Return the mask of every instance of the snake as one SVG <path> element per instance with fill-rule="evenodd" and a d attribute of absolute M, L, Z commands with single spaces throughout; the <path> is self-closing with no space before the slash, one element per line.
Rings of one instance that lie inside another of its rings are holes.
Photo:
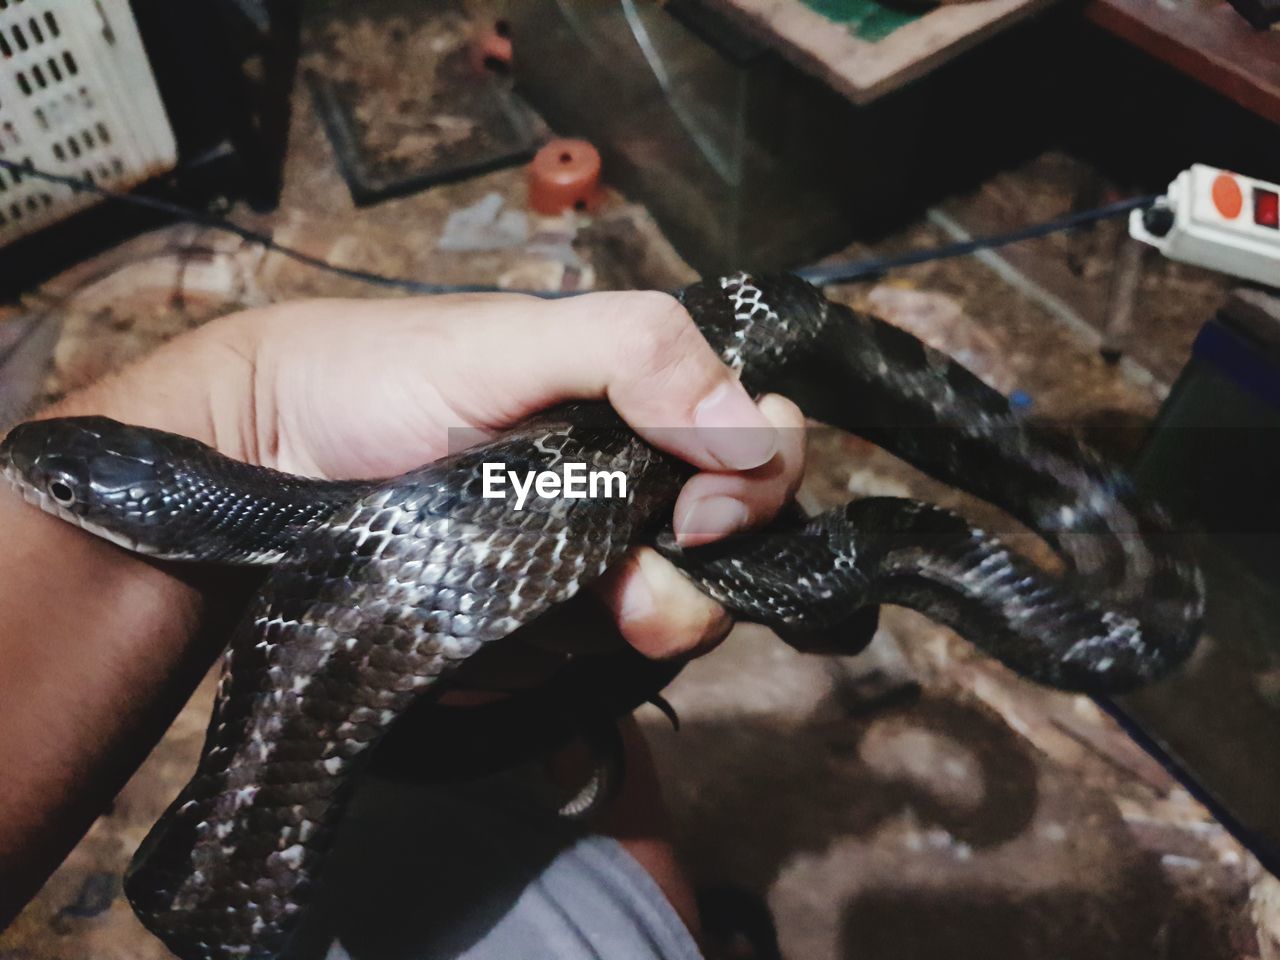
<path fill-rule="evenodd" d="M 1027 417 L 962 365 L 881 319 L 833 301 L 794 275 L 739 273 L 697 281 L 677 294 L 705 338 L 751 393 L 782 392 L 810 418 L 864 437 L 925 472 L 996 506 L 1040 536 L 1060 560 L 1056 568 L 1034 562 L 955 512 L 905 497 L 867 497 L 815 516 L 790 515 L 767 529 L 684 550 L 669 533 L 673 503 L 694 468 L 642 439 L 604 402 L 562 403 L 478 444 L 389 479 L 337 482 L 294 476 L 230 459 L 194 439 L 96 417 L 53 418 L 18 424 L 0 444 L 0 469 L 28 502 L 130 551 L 161 560 L 260 565 L 265 577 L 223 655 L 212 716 L 196 771 L 141 844 L 125 876 L 125 894 L 144 925 L 182 958 L 276 958 L 286 951 L 312 897 L 354 786 L 404 718 L 439 695 L 478 652 L 520 642 L 520 628 L 562 606 L 638 544 L 652 544 L 701 589 L 739 618 L 765 624 L 796 649 L 855 654 L 867 641 L 866 613 L 888 603 L 919 611 L 1031 680 L 1069 690 L 1108 695 L 1153 681 L 1187 658 L 1199 636 L 1206 598 L 1200 567 L 1171 519 L 1121 468 L 1072 435 Z M 523 507 L 484 494 L 484 464 L 498 462 L 511 471 L 542 471 L 564 461 L 626 475 L 625 497 L 530 497 Z"/>

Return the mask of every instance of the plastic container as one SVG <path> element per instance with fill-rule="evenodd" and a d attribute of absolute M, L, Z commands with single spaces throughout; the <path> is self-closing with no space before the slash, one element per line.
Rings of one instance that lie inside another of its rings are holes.
<path fill-rule="evenodd" d="M 127 0 L 0 0 L 0 158 L 91 182 L 121 192 L 176 165 L 175 140 Z M 0 247 L 100 200 L 94 194 L 30 177 L 11 170 L 0 170 Z"/>

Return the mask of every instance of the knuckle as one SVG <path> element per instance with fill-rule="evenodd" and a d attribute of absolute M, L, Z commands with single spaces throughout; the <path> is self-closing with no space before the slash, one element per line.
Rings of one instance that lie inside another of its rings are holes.
<path fill-rule="evenodd" d="M 647 292 L 641 295 L 649 301 L 643 308 L 629 313 L 622 345 L 635 368 L 648 376 L 668 372 L 681 366 L 692 356 L 697 356 L 697 350 L 705 347 L 701 334 L 684 308 L 671 295 Z"/>
<path fill-rule="evenodd" d="M 630 315 L 633 319 L 656 324 L 666 324 L 672 326 L 692 326 L 692 320 L 689 314 L 675 297 L 670 294 L 659 291 L 635 291 L 627 294 L 628 299 L 636 306 Z"/>

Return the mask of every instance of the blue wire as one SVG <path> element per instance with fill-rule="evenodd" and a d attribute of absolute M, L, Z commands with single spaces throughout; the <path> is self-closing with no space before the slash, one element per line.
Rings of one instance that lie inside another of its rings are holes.
<path fill-rule="evenodd" d="M 885 273 L 890 269 L 965 255 L 1047 235 L 1119 216 L 1133 210 L 1150 207 L 1160 198 L 1154 194 L 1114 202 L 1100 207 L 1074 213 L 1007 232 L 896 255 L 810 266 L 794 271 L 797 275 L 818 286 L 852 282 Z"/>

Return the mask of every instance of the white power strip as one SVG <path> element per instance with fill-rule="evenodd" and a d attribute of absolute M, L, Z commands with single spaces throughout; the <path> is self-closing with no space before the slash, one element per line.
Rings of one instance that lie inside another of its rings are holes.
<path fill-rule="evenodd" d="M 1179 175 L 1169 186 L 1167 194 L 1152 207 L 1131 212 L 1129 224 L 1131 236 L 1155 247 L 1169 258 L 1280 288 L 1280 186 L 1197 163 Z"/>

